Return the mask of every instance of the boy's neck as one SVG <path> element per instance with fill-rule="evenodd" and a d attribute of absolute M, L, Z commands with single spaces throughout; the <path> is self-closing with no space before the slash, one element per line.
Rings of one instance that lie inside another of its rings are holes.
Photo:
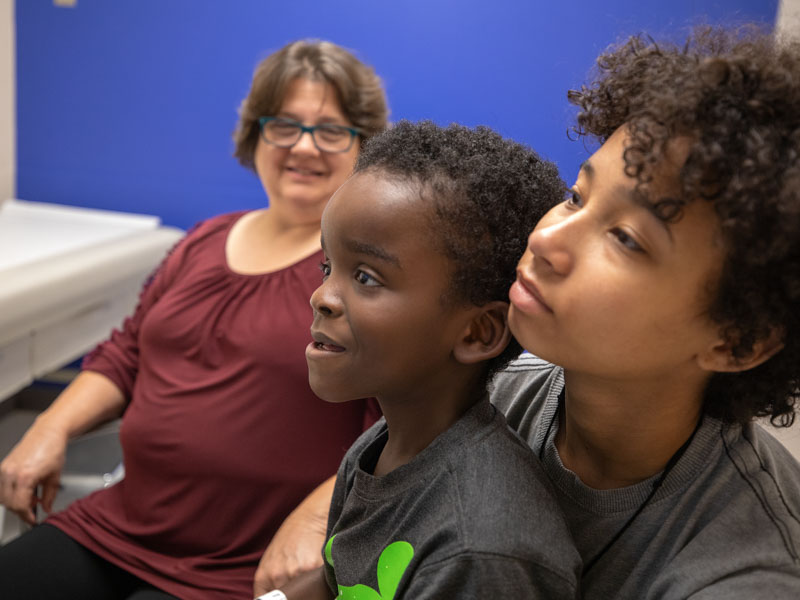
<path fill-rule="evenodd" d="M 411 396 L 390 399 L 378 398 L 388 429 L 388 439 L 378 460 L 373 475 L 382 476 L 407 463 L 428 446 L 433 440 L 452 426 L 463 414 L 484 397 L 485 393 L 476 393 L 475 377 L 471 377 L 467 374 L 462 374 L 463 378 L 451 380 L 452 385 L 440 385 L 435 389 L 418 390 Z"/>
<path fill-rule="evenodd" d="M 584 484 L 596 489 L 612 489 L 635 484 L 660 472 L 676 452 L 694 432 L 702 411 L 702 399 L 707 377 L 699 378 L 695 382 L 675 381 L 611 383 L 565 373 L 566 389 L 565 404 L 559 412 L 559 429 L 555 441 L 562 463 L 577 475 Z"/>

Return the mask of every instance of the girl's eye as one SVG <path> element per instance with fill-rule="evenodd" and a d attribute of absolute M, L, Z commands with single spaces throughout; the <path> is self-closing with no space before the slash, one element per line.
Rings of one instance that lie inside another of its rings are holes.
<path fill-rule="evenodd" d="M 331 271 L 330 262 L 326 260 L 327 261 L 320 262 L 319 267 L 323 275 L 323 280 L 324 280 L 329 276 Z"/>
<path fill-rule="evenodd" d="M 357 282 L 362 285 L 369 286 L 377 286 L 381 284 L 373 277 L 364 271 L 358 268 L 355 273 L 354 277 Z"/>
<path fill-rule="evenodd" d="M 579 193 L 575 190 L 570 190 L 567 192 L 567 196 L 564 203 L 571 207 L 578 207 L 582 206 L 583 202 L 581 197 Z"/>
<path fill-rule="evenodd" d="M 637 243 L 635 239 L 623 230 L 615 227 L 611 232 L 622 246 L 632 251 L 643 253 L 644 249 Z"/>

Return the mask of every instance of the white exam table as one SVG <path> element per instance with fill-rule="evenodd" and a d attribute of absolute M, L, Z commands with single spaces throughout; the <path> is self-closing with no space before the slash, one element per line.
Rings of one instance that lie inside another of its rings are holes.
<path fill-rule="evenodd" d="M 0 402 L 29 384 L 33 379 L 75 360 L 108 335 L 136 305 L 141 284 L 184 232 L 176 228 L 160 226 L 160 219 L 155 217 L 18 200 L 8 200 L 0 204 Z"/>

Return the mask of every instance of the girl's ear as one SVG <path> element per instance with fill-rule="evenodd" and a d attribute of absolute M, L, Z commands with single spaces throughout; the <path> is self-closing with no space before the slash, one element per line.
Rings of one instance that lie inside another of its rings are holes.
<path fill-rule="evenodd" d="M 505 349 L 511 338 L 507 318 L 509 303 L 502 301 L 493 301 L 479 308 L 456 342 L 453 352 L 457 361 L 464 364 L 472 364 L 496 357 Z"/>
<path fill-rule="evenodd" d="M 734 356 L 731 350 L 731 342 L 721 339 L 716 341 L 708 350 L 697 357 L 699 366 L 705 370 L 716 372 L 739 372 L 751 369 L 765 362 L 780 351 L 784 347 L 783 338 L 783 330 L 774 328 L 768 336 L 754 343 L 751 353 L 747 356 L 738 358 Z"/>

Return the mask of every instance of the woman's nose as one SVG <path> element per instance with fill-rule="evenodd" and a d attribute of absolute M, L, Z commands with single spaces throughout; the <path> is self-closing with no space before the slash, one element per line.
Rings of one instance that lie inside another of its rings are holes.
<path fill-rule="evenodd" d="M 579 233 L 568 218 L 556 223 L 541 224 L 529 235 L 528 247 L 536 260 L 544 265 L 544 267 L 559 275 L 566 275 L 574 268 L 576 246 L 580 243 Z"/>
<path fill-rule="evenodd" d="M 321 153 L 314 142 L 311 132 L 303 131 L 299 139 L 290 149 L 292 153 L 309 154 L 317 155 Z"/>

